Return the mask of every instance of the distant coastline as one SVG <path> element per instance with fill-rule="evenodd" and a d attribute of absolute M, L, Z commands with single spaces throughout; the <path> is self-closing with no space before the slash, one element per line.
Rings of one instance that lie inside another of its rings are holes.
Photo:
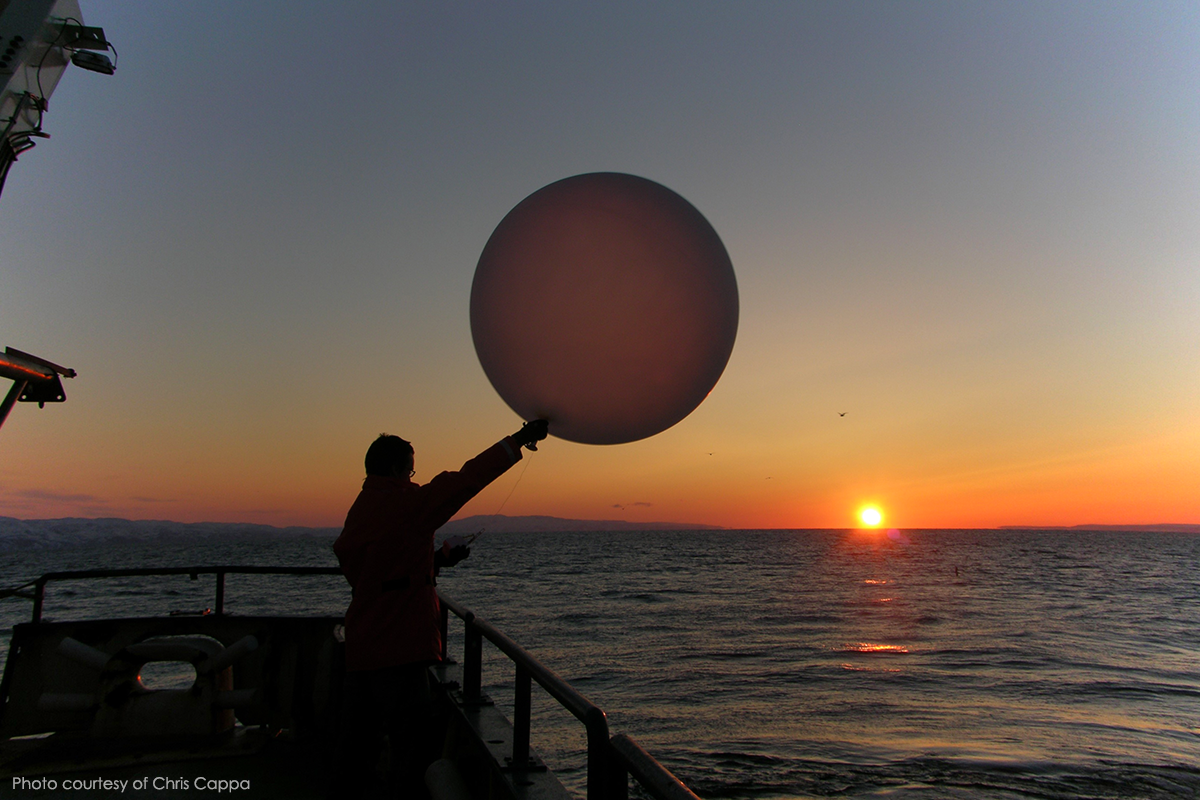
<path fill-rule="evenodd" d="M 999 526 L 996 530 L 1033 530 L 1056 531 L 1096 531 L 1100 532 L 1109 531 L 1153 532 L 1200 533 L 1200 524 L 1186 524 L 1163 523 L 1159 524 L 1122 525 L 1106 524 L 1084 524 L 1069 526 L 1053 526 L 1019 525 Z"/>

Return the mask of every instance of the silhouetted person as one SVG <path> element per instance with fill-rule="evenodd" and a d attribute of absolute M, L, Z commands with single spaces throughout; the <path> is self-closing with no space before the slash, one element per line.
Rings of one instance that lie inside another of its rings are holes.
<path fill-rule="evenodd" d="M 466 463 L 458 472 L 442 472 L 424 486 L 413 483 L 414 452 L 410 443 L 396 436 L 380 435 L 369 447 L 365 460 L 367 478 L 333 547 L 353 594 L 345 619 L 345 654 L 346 674 L 341 742 L 335 780 L 330 792 L 332 797 L 361 797 L 372 785 L 384 735 L 391 739 L 393 788 L 406 796 L 423 793 L 422 774 L 440 743 L 431 740 L 433 705 L 427 667 L 441 656 L 440 610 L 434 582 L 440 568 L 452 566 L 468 556 L 470 548 L 445 545 L 435 552 L 433 534 L 469 500 L 521 458 L 521 446 L 530 447 L 547 436 L 546 420 L 531 422 Z"/>

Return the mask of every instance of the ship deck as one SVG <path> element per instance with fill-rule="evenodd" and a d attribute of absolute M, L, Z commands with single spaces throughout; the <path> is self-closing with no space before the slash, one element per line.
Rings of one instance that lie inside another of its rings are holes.
<path fill-rule="evenodd" d="M 0 780 L 19 797 L 51 797 L 84 789 L 89 797 L 128 797 L 130 790 L 148 791 L 161 798 L 190 797 L 200 790 L 266 797 L 313 798 L 328 796 L 339 731 L 344 666 L 339 617 L 234 616 L 224 613 L 224 576 L 236 573 L 295 575 L 339 574 L 335 568 L 206 566 L 152 570 L 99 570 L 47 574 L 32 583 L 33 619 L 15 627 L 0 691 Z M 626 734 L 611 735 L 604 712 L 499 630 L 450 598 L 441 594 L 444 643 L 451 613 L 464 624 L 462 664 L 443 651 L 443 661 L 429 668 L 439 713 L 443 758 L 426 778 L 433 798 L 510 798 L 514 800 L 567 800 L 571 795 L 530 745 L 530 696 L 536 684 L 584 726 L 587 736 L 587 800 L 626 800 L 631 779 L 658 800 L 694 800 L 696 796 Z M 205 574 L 216 577 L 214 614 L 50 622 L 42 620 L 46 584 L 58 581 Z M 514 718 L 510 722 L 481 689 L 485 640 L 514 662 Z M 141 683 L 141 668 L 155 661 L 183 662 L 196 670 L 196 680 L 187 688 L 148 690 Z M 380 783 L 374 796 L 389 796 Z"/>

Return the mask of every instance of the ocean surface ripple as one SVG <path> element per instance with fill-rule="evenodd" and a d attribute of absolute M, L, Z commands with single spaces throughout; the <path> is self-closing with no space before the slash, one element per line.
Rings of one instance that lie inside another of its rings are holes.
<path fill-rule="evenodd" d="M 471 557 L 441 578 L 441 589 L 505 632 L 607 712 L 611 729 L 631 735 L 704 798 L 1200 798 L 1200 542 L 1200 535 L 1143 532 L 913 531 L 895 537 L 867 531 L 652 531 L 485 534 L 474 546 Z M 6 538 L 0 524 L 0 588 L 15 585 L 50 571 L 87 568 L 216 564 L 333 565 L 332 532 L 274 534 L 232 528 L 204 532 L 163 522 L 153 531 L 125 531 L 115 524 L 85 536 L 61 536 L 31 546 L 29 531 Z M 212 604 L 212 581 L 181 578 L 60 584 L 47 594 L 46 616 L 59 619 L 200 610 Z M 229 613 L 341 613 L 350 594 L 342 579 L 231 576 L 226 593 Z M 582 727 L 539 689 L 534 696 L 534 744 L 572 790 L 582 796 L 586 746 Z M 484 689 L 510 714 L 512 665 L 490 646 L 485 648 Z M 0 602 L 4 656 L 13 624 L 28 618 L 27 601 Z M 461 627 L 452 625 L 451 652 L 461 654 Z"/>

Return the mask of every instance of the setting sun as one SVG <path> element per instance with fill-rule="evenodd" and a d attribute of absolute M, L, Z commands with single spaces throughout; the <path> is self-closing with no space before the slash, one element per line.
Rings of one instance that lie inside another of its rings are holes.
<path fill-rule="evenodd" d="M 877 507 L 871 506 L 866 506 L 859 513 L 859 518 L 864 525 L 872 527 L 877 526 L 883 521 L 883 514 Z"/>

